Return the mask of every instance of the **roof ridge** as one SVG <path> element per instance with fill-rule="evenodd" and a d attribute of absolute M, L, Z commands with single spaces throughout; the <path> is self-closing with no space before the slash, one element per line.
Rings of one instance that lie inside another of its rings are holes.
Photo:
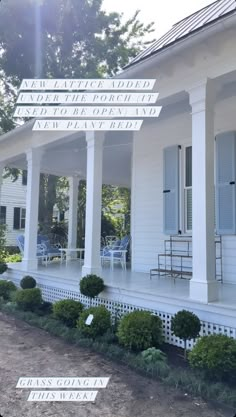
<path fill-rule="evenodd" d="M 177 22 L 172 26 L 173 28 L 180 23 L 190 18 L 190 17 L 195 15 L 196 14 L 197 14 L 203 10 L 213 5 L 214 4 L 219 2 L 223 0 L 216 0 L 211 3 L 194 12 L 187 16 Z"/>

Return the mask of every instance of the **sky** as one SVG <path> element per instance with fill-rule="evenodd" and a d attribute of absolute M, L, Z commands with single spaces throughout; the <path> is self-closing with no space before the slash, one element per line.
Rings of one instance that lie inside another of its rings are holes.
<path fill-rule="evenodd" d="M 152 35 L 152 38 L 158 38 L 170 29 L 174 23 L 175 23 L 189 15 L 213 2 L 215 0 L 143 0 L 103 0 L 103 8 L 109 12 L 114 11 L 121 13 L 123 12 L 125 18 L 131 17 L 137 9 L 141 10 L 139 20 L 145 23 L 155 22 L 155 31 Z"/>

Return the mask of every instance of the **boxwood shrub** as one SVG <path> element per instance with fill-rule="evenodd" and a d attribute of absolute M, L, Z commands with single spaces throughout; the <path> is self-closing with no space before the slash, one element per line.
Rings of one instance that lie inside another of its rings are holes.
<path fill-rule="evenodd" d="M 72 299 L 65 299 L 55 302 L 53 305 L 53 313 L 55 317 L 65 324 L 70 327 L 75 327 L 78 319 L 83 310 L 83 304 L 78 301 L 76 301 Z"/>
<path fill-rule="evenodd" d="M 36 283 L 37 284 L 35 279 L 31 276 L 27 275 L 28 276 L 25 276 L 21 279 L 20 284 L 21 288 L 24 289 L 31 289 L 36 287 Z"/>
<path fill-rule="evenodd" d="M 16 292 L 15 300 L 19 308 L 25 311 L 34 311 L 38 309 L 36 308 L 39 308 L 43 301 L 42 299 L 41 290 L 38 288 L 32 288 L 28 289 L 23 289 Z"/>
<path fill-rule="evenodd" d="M 111 316 L 109 311 L 103 306 L 99 306 L 97 307 L 92 307 L 84 311 L 77 322 L 77 326 L 78 328 L 84 336 L 87 336 L 93 338 L 100 336 L 106 333 L 111 327 Z M 90 314 L 93 315 L 93 319 L 90 325 L 87 325 L 86 322 L 87 319 Z"/>
<path fill-rule="evenodd" d="M 205 336 L 199 339 L 197 343 L 189 354 L 189 360 L 191 367 L 201 370 L 208 377 L 215 380 L 223 380 L 227 381 L 236 380 L 236 340 L 224 335 L 208 335 L 210 336 Z"/>
<path fill-rule="evenodd" d="M 5 301 L 10 300 L 11 296 L 11 293 L 17 290 L 17 288 L 13 282 L 12 281 L 4 280 L 0 280 L 0 297 L 2 297 Z"/>
<path fill-rule="evenodd" d="M 105 288 L 103 279 L 94 274 L 90 274 L 82 278 L 80 282 L 80 291 L 82 294 L 91 298 L 93 298 L 99 295 L 104 289 Z"/>
<path fill-rule="evenodd" d="M 151 347 L 159 347 L 163 341 L 162 330 L 162 322 L 160 318 L 146 311 L 134 311 L 129 313 L 122 318 L 119 324 L 117 333 L 118 337 L 119 343 L 128 348 L 136 351 L 145 350 Z"/>

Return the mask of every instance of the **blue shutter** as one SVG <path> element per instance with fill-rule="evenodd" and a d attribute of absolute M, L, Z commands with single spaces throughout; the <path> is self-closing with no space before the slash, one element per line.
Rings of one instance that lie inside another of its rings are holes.
<path fill-rule="evenodd" d="M 236 144 L 236 136 L 235 132 L 227 132 L 216 136 L 216 228 L 217 234 L 236 234 L 236 197 L 235 180 Z"/>
<path fill-rule="evenodd" d="M 179 146 L 175 145 L 164 149 L 164 171 L 163 175 L 164 179 L 163 184 L 163 192 L 164 214 L 164 233 L 170 235 L 179 234 Z"/>

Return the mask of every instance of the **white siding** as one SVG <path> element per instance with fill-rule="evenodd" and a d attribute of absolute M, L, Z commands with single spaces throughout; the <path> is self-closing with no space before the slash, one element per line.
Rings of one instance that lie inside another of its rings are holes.
<path fill-rule="evenodd" d="M 3 179 L 1 194 L 1 205 L 6 207 L 6 214 L 7 232 L 6 236 L 7 240 L 7 245 L 12 246 L 16 246 L 16 238 L 19 234 L 24 232 L 24 230 L 14 230 L 13 227 L 14 207 L 26 207 L 26 190 L 27 186 L 22 185 L 22 177 L 20 176 L 18 180 L 14 182 L 9 178 Z"/>
<path fill-rule="evenodd" d="M 164 241 L 166 237 L 163 233 L 163 148 L 167 146 L 178 144 L 184 146 L 191 144 L 191 114 L 184 114 L 151 124 L 149 127 L 144 126 L 139 132 L 135 133 L 133 149 L 132 196 L 132 270 L 139 272 L 149 272 L 151 268 L 157 267 L 157 255 L 164 252 Z M 222 241 L 223 263 L 223 278 L 224 282 L 236 283 L 236 236 L 223 236 Z M 220 103 L 217 107 L 216 116 L 216 132 L 236 129 L 236 123 L 234 113 L 236 99 L 234 98 Z M 182 174 L 182 183 L 181 190 L 183 187 L 183 171 Z M 181 157 L 183 159 L 183 150 Z"/>

